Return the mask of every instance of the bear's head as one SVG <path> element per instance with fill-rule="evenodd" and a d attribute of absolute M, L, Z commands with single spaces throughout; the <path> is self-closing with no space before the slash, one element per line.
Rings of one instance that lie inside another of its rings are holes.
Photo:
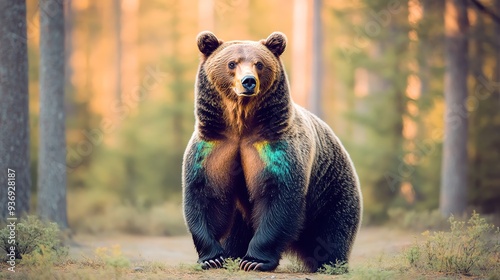
<path fill-rule="evenodd" d="M 197 38 L 197 44 L 202 56 L 201 66 L 205 72 L 209 81 L 219 93 L 226 95 L 226 97 L 233 99 L 237 97 L 247 98 L 264 94 L 270 90 L 282 71 L 282 65 L 280 59 L 280 55 L 284 52 L 287 40 L 285 35 L 279 32 L 274 32 L 266 39 L 258 41 L 236 41 L 224 42 L 220 40 L 211 32 L 206 31 L 200 33 Z"/>

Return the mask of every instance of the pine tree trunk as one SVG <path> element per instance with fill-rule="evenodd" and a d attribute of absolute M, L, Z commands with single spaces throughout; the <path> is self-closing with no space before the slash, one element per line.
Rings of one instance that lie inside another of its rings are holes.
<path fill-rule="evenodd" d="M 477 202 L 477 197 L 481 197 L 480 192 L 483 192 L 485 177 L 483 171 L 484 166 L 483 155 L 484 152 L 489 153 L 490 147 L 483 142 L 489 137 L 483 137 L 483 125 L 481 123 L 481 119 L 492 112 L 485 112 L 485 104 L 481 104 L 481 100 L 478 100 L 478 107 L 469 117 L 469 123 L 468 132 L 472 143 L 470 153 L 473 157 L 471 159 L 471 163 L 469 167 L 471 178 L 468 178 L 470 183 L 475 188 L 468 194 L 472 199 L 472 203 Z M 472 10 L 477 19 L 474 29 L 471 34 L 473 34 L 470 39 L 472 48 L 470 56 L 471 58 L 469 67 L 470 71 L 474 78 L 473 90 L 483 87 L 481 77 L 485 77 L 483 70 L 485 58 L 485 52 L 484 45 L 485 41 L 484 30 L 486 30 L 484 19 L 478 10 Z"/>
<path fill-rule="evenodd" d="M 18 217 L 29 212 L 31 186 L 30 173 L 29 144 L 28 72 L 26 13 L 26 1 L 2 0 L 0 4 L 0 217 L 4 222 L 6 217 Z M 9 177 L 15 179 L 15 189 L 15 209 L 11 214 L 8 210 L 8 185 L 8 173 L 16 174 Z"/>
<path fill-rule="evenodd" d="M 139 22 L 138 21 L 138 15 L 141 1 L 137 0 L 128 0 L 126 1 L 122 1 L 121 10 L 121 33 L 120 37 L 121 51 L 121 73 L 121 98 L 124 102 L 128 99 L 133 99 L 130 95 L 137 95 L 136 91 L 140 83 L 138 76 L 138 51 L 137 47 Z"/>
<path fill-rule="evenodd" d="M 71 56 L 73 48 L 72 33 L 73 28 L 74 24 L 74 18 L 73 20 L 74 15 L 72 7 L 72 0 L 66 0 L 65 3 L 64 9 L 65 41 L 65 87 L 71 92 L 73 92 L 71 78 L 72 78 L 73 70 L 71 66 Z"/>
<path fill-rule="evenodd" d="M 76 91 L 72 81 L 73 81 L 73 68 L 71 62 L 73 51 L 73 37 L 74 21 L 73 0 L 66 0 L 64 8 L 65 28 L 65 63 L 64 67 L 65 71 L 64 81 L 65 87 L 65 92 L 74 97 Z M 76 115 L 75 110 L 76 102 L 66 102 L 65 106 L 67 110 L 65 110 L 68 115 Z"/>
<path fill-rule="evenodd" d="M 496 48 L 496 61 L 493 82 L 500 83 L 500 24 L 496 23 L 494 25 L 494 30 L 495 30 L 494 34 L 496 34 L 495 38 Z M 500 1 L 495 1 L 495 13 L 500 16 Z M 496 92 L 496 96 L 500 99 L 500 89 L 497 88 Z"/>
<path fill-rule="evenodd" d="M 116 82 L 115 89 L 115 100 L 119 105 L 122 100 L 122 49 L 123 49 L 121 36 L 122 30 L 122 26 L 121 22 L 122 18 L 122 11 L 121 0 L 113 0 L 113 6 L 115 35 L 116 53 L 115 62 Z"/>
<path fill-rule="evenodd" d="M 321 12 L 322 0 L 314 0 L 313 7 L 313 45 L 312 49 L 313 61 L 312 65 L 311 90 L 309 101 L 309 109 L 315 114 L 319 117 L 322 117 L 321 103 L 322 87 L 323 60 L 322 49 L 322 27 Z"/>
<path fill-rule="evenodd" d="M 307 103 L 308 86 L 306 76 L 307 78 L 307 38 L 308 14 L 307 10 L 309 5 L 307 0 L 294 0 L 293 5 L 294 5 L 293 26 L 293 35 L 291 44 L 292 58 L 293 62 L 291 72 L 291 91 L 292 97 L 297 104 L 306 107 Z"/>
<path fill-rule="evenodd" d="M 203 31 L 206 30 L 210 31 L 215 32 L 214 28 L 215 28 L 214 4 L 214 0 L 198 0 L 198 17 L 199 31 Z"/>
<path fill-rule="evenodd" d="M 66 150 L 65 127 L 64 94 L 64 45 L 65 41 L 64 20 L 64 1 L 40 0 L 40 7 L 40 124 L 40 136 L 38 182 L 38 212 L 41 217 L 56 222 L 62 228 L 67 228 L 66 197 Z"/>
<path fill-rule="evenodd" d="M 467 75 L 468 71 L 467 58 L 468 49 L 467 44 L 467 30 L 468 26 L 467 9 L 467 0 L 447 0 L 445 6 L 445 60 L 446 66 L 444 90 L 446 107 L 444 119 L 445 123 L 441 177 L 441 185 L 440 208 L 441 214 L 445 216 L 452 214 L 460 215 L 465 212 L 467 204 L 467 173 L 468 169 L 467 136 L 468 123 L 467 118 L 467 112 L 465 105 L 467 94 Z"/>
<path fill-rule="evenodd" d="M 430 69 L 429 65 L 430 53 L 433 45 L 429 44 L 428 31 L 427 29 L 430 28 L 429 24 L 426 20 L 431 20 L 431 9 L 432 7 L 428 0 L 424 1 L 421 1 L 422 14 L 422 18 L 419 24 L 421 29 L 424 28 L 427 30 L 416 30 L 418 31 L 427 32 L 423 36 L 420 33 L 418 42 L 419 46 L 419 76 L 421 84 L 420 89 L 420 102 L 423 99 L 428 99 L 430 94 L 429 92 L 430 88 Z"/>

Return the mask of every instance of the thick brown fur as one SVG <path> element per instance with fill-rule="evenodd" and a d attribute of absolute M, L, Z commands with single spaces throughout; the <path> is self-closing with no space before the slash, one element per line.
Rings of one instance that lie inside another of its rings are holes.
<path fill-rule="evenodd" d="M 326 263 L 347 262 L 361 219 L 361 194 L 356 173 L 348 154 L 338 139 L 327 125 L 309 112 L 293 103 L 290 94 L 288 82 L 280 57 L 286 47 L 286 36 L 278 31 L 261 41 L 233 41 L 225 43 L 209 32 L 203 32 L 198 35 L 197 42 L 201 57 L 195 89 L 196 102 L 195 107 L 196 123 L 195 130 L 185 153 L 183 167 L 183 188 L 184 210 L 187 225 L 204 268 L 220 268 L 227 257 L 242 258 L 241 269 L 270 271 L 276 268 L 283 252 L 288 251 L 297 255 L 309 271 L 315 271 Z"/>

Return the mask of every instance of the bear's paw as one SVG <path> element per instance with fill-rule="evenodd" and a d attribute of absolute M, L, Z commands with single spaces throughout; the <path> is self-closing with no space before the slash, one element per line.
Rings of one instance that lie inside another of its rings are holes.
<path fill-rule="evenodd" d="M 245 256 L 240 262 L 240 269 L 246 271 L 271 271 L 275 269 L 278 265 L 278 260 L 263 260 L 247 256 Z"/>
<path fill-rule="evenodd" d="M 212 269 L 223 268 L 224 266 L 225 261 L 223 257 L 221 255 L 221 257 L 213 259 L 207 260 L 201 263 L 201 266 L 203 270 Z"/>

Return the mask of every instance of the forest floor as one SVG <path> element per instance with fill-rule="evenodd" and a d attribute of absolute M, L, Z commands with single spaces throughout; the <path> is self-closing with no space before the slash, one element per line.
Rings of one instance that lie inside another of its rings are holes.
<path fill-rule="evenodd" d="M 419 233 L 381 227 L 367 227 L 360 230 L 355 243 L 351 257 L 350 268 L 350 273 L 342 276 L 334 276 L 317 273 L 313 274 L 297 272 L 296 268 L 289 259 L 284 258 L 276 271 L 272 272 L 245 272 L 234 269 L 223 269 L 203 271 L 196 264 L 197 257 L 190 236 L 166 237 L 137 236 L 127 235 L 74 235 L 70 243 L 69 261 L 49 267 L 40 266 L 36 267 L 19 266 L 14 273 L 1 273 L 0 278 L 13 279 L 330 279 L 334 278 L 351 279 L 458 279 L 437 274 L 425 275 L 408 271 L 401 265 L 405 248 L 412 244 Z"/>
<path fill-rule="evenodd" d="M 197 262 L 197 255 L 192 240 L 189 236 L 165 237 L 156 237 L 125 235 L 96 236 L 92 235 L 77 235 L 73 239 L 70 249 L 70 256 L 77 259 L 83 256 L 91 256 L 95 253 L 95 249 L 101 247 L 113 248 L 115 246 L 119 246 L 123 255 L 127 257 L 132 263 L 138 263 L 150 261 L 157 261 L 164 262 L 168 265 L 193 264 Z M 357 237 L 351 257 L 352 264 L 362 263 L 368 259 L 379 257 L 385 255 L 392 255 L 399 252 L 406 246 L 410 245 L 416 234 L 409 232 L 381 227 L 369 227 L 361 229 Z M 288 260 L 280 262 L 284 265 L 290 263 Z"/>

